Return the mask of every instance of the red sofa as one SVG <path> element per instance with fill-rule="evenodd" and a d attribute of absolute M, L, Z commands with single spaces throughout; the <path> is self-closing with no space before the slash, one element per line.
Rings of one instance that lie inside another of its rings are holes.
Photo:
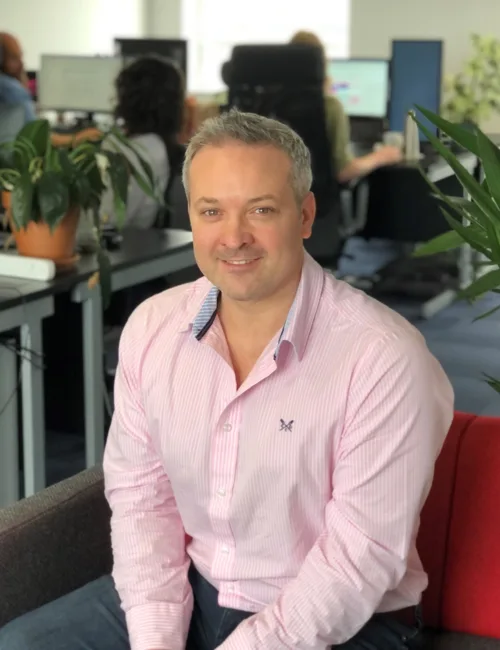
<path fill-rule="evenodd" d="M 418 545 L 422 561 L 429 575 L 429 586 L 423 597 L 423 610 L 425 625 L 444 633 L 436 636 L 436 647 L 457 650 L 463 648 L 500 649 L 500 418 L 489 418 L 457 413 L 436 466 L 434 482 L 422 514 Z"/>

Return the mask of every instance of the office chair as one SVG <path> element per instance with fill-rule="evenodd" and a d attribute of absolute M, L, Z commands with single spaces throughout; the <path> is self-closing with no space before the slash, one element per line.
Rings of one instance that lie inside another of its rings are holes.
<path fill-rule="evenodd" d="M 328 266 L 335 266 L 343 246 L 341 189 L 335 177 L 331 151 L 326 124 L 324 93 L 324 64 L 321 52 L 317 48 L 300 44 L 280 45 L 240 45 L 233 49 L 231 59 L 223 69 L 223 75 L 229 89 L 228 104 L 224 110 L 234 107 L 242 111 L 255 113 L 276 119 L 288 125 L 300 135 L 311 152 L 313 179 L 312 190 L 315 194 L 317 205 L 317 216 L 311 239 L 305 242 L 306 248 L 316 260 Z"/>

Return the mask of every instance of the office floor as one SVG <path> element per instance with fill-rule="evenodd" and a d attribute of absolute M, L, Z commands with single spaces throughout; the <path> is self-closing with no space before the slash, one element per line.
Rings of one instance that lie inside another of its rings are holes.
<path fill-rule="evenodd" d="M 456 303 L 429 320 L 423 321 L 418 319 L 419 303 L 395 299 L 388 299 L 384 301 L 415 324 L 425 336 L 430 349 L 440 361 L 451 380 L 455 391 L 457 409 L 478 414 L 500 416 L 500 397 L 482 379 L 482 372 L 500 378 L 500 311 L 486 319 L 473 323 L 474 318 L 500 303 L 500 297 L 492 294 L 473 306 L 463 303 Z M 84 469 L 84 453 L 83 440 L 76 436 L 64 435 L 55 435 L 49 432 L 47 438 L 47 476 L 49 485 Z M 340 267 L 344 273 L 367 276 L 394 258 L 394 248 L 386 242 L 365 242 L 354 239 L 349 244 L 346 251 L 349 257 L 342 260 Z"/>

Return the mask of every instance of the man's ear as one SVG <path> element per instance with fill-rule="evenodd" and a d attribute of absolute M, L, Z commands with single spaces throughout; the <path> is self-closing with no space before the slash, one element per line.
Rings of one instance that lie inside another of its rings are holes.
<path fill-rule="evenodd" d="M 302 203 L 301 211 L 302 231 L 302 237 L 306 239 L 310 238 L 312 233 L 312 229 L 316 214 L 316 203 L 314 195 L 312 192 L 308 192 Z"/>

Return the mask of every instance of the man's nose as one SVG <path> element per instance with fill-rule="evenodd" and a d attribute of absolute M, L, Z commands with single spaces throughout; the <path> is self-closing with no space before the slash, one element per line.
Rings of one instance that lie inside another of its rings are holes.
<path fill-rule="evenodd" d="M 235 215 L 228 218 L 225 223 L 222 235 L 222 239 L 221 243 L 228 248 L 232 248 L 237 249 L 245 245 L 251 244 L 253 241 L 253 237 L 246 219 L 236 215 Z"/>

